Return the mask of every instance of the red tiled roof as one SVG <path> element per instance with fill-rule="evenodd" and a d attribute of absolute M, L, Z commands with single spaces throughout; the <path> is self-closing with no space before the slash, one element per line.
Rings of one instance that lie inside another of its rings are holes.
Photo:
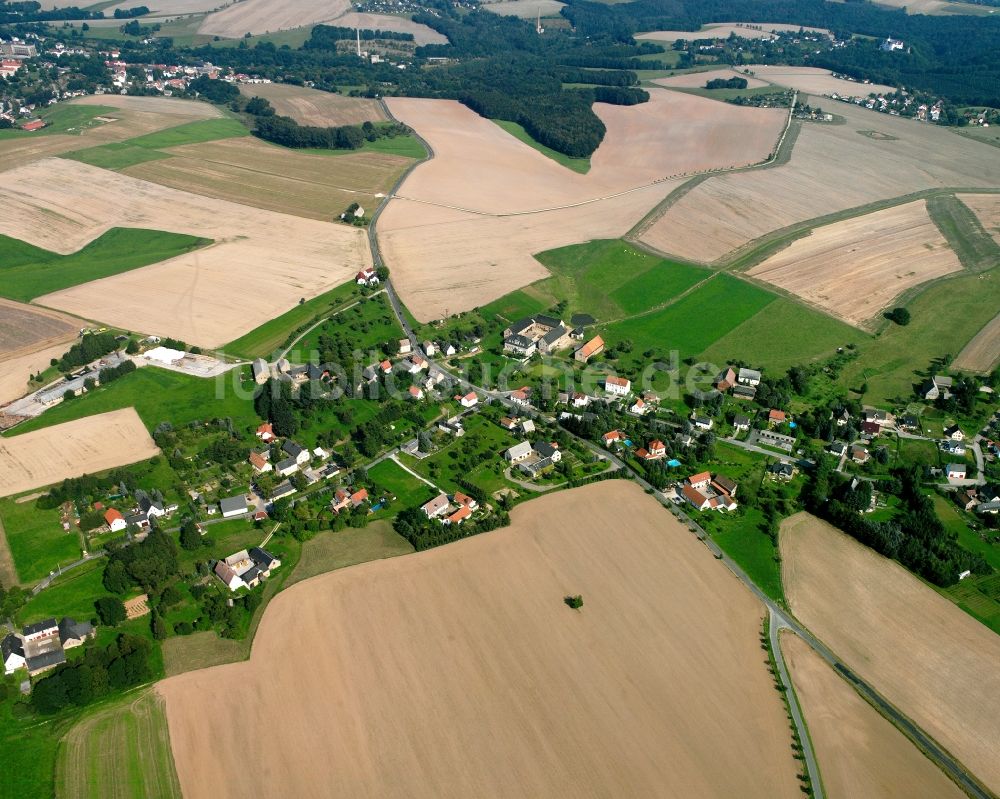
<path fill-rule="evenodd" d="M 115 521 L 124 520 L 123 515 L 117 510 L 113 508 L 109 508 L 104 515 L 106 522 L 110 525 Z"/>
<path fill-rule="evenodd" d="M 707 471 L 690 476 L 688 479 L 688 484 L 693 484 L 703 482 L 707 482 L 711 480 L 711 473 Z"/>

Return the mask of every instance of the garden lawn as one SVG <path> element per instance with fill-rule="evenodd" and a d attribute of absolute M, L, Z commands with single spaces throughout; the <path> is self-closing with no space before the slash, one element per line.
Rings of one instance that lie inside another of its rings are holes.
<path fill-rule="evenodd" d="M 172 258 L 210 244 L 212 240 L 181 234 L 152 230 L 125 228 L 112 228 L 77 252 L 67 255 L 51 252 L 7 236 L 0 236 L 0 295 L 16 301 L 26 302 L 45 294 L 128 271 Z"/>
<path fill-rule="evenodd" d="M 435 490 L 407 472 L 391 459 L 385 459 L 368 470 L 367 474 L 377 487 L 389 495 L 397 497 L 392 506 L 394 512 L 404 509 L 421 505 L 436 495 Z M 375 497 L 380 495 L 376 490 Z"/>
<path fill-rule="evenodd" d="M 21 583 L 30 584 L 39 581 L 56 568 L 59 563 L 66 564 L 79 558 L 81 553 L 78 533 L 74 528 L 69 532 L 63 531 L 59 509 L 42 509 L 37 506 L 37 500 L 20 503 L 15 502 L 13 498 L 0 499 L 0 512 L 9 548 Z"/>
<path fill-rule="evenodd" d="M 712 540 L 747 573 L 758 587 L 774 600 L 784 602 L 784 596 L 780 572 L 780 564 L 776 559 L 778 552 L 767 535 L 761 531 L 760 527 L 763 521 L 763 514 L 757 509 L 746 509 L 742 515 L 724 519 L 721 525 L 722 529 L 711 534 Z"/>
<path fill-rule="evenodd" d="M 299 562 L 285 586 L 337 569 L 379 559 L 412 553 L 414 549 L 409 543 L 395 532 L 388 521 L 375 521 L 362 528 L 348 528 L 335 532 L 324 532 L 304 543 Z"/>
<path fill-rule="evenodd" d="M 383 357 L 391 353 L 386 346 L 389 342 L 397 342 L 404 334 L 390 307 L 387 297 L 383 292 L 334 315 L 301 338 L 287 356 L 293 361 L 304 362 L 314 360 L 313 353 L 318 349 L 321 337 L 333 335 L 338 332 L 345 332 L 349 334 L 352 347 L 363 352 L 370 350 L 378 351 Z M 354 364 L 340 364 L 350 373 Z M 393 346 L 391 352 L 398 352 L 398 347 Z M 369 365 L 366 359 L 364 366 Z"/>
<path fill-rule="evenodd" d="M 18 614 L 18 623 L 27 624 L 51 617 L 59 618 L 69 616 L 79 621 L 91 620 L 96 616 L 95 602 L 98 598 L 109 595 L 102 583 L 105 559 L 97 559 L 75 569 L 58 578 L 53 584 L 29 600 Z"/>
<path fill-rule="evenodd" d="M 246 386 L 241 397 L 233 384 L 236 372 L 241 371 L 245 375 L 248 369 L 235 370 L 218 379 L 204 379 L 148 365 L 111 383 L 53 407 L 40 416 L 16 427 L 9 435 L 16 435 L 88 416 L 133 406 L 150 432 L 161 422 L 167 421 L 177 426 L 198 420 L 230 417 L 237 429 L 256 428 L 260 422 L 253 409 L 251 388 Z"/>

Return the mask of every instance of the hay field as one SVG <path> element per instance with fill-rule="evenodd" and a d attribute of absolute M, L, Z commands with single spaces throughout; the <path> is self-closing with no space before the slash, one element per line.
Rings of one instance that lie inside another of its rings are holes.
<path fill-rule="evenodd" d="M 793 224 L 923 190 L 942 187 L 1000 187 L 1000 162 L 987 145 L 957 136 L 939 127 L 912 122 L 843 103 L 810 99 L 846 118 L 844 124 L 803 123 L 788 163 L 772 168 L 710 177 L 681 198 L 641 236 L 644 242 L 663 252 L 701 262 L 712 262 L 766 234 Z M 872 129 L 888 134 L 896 140 L 877 140 L 857 132 Z"/>
<path fill-rule="evenodd" d="M 624 796 L 799 797 L 787 721 L 757 641 L 763 608 L 672 516 L 630 482 L 608 481 L 537 499 L 515 509 L 511 527 L 427 552 L 365 564 L 309 579 L 277 595 L 265 612 L 249 661 L 179 675 L 160 683 L 180 782 L 186 798 L 246 795 L 422 797 Z M 562 598 L 572 591 L 585 597 L 581 611 L 567 609 Z M 267 763 L 267 769 L 245 768 L 246 763 Z M 633 523 L 619 524 L 625 511 Z"/>
<path fill-rule="evenodd" d="M 387 119 L 382 106 L 374 99 L 349 97 L 315 89 L 287 84 L 271 83 L 269 84 L 240 85 L 240 92 L 247 97 L 259 96 L 269 101 L 277 114 L 291 117 L 302 125 L 321 126 L 336 126 L 358 124 L 368 121 L 378 122 Z"/>
<path fill-rule="evenodd" d="M 923 283 L 962 270 L 962 264 L 928 214 L 925 200 L 920 200 L 818 228 L 750 269 L 747 274 L 795 294 L 806 302 L 854 325 L 861 326 L 873 319 L 903 293 Z"/>
<path fill-rule="evenodd" d="M 180 125 L 192 121 L 220 116 L 220 112 L 208 103 L 168 98 L 105 95 L 76 98 L 71 104 L 112 107 L 115 111 L 106 115 L 107 122 L 81 131 L 77 134 L 59 133 L 34 137 L 16 137 L 0 141 L 0 172 L 18 167 L 39 159 L 93 146 L 122 141 Z"/>
<path fill-rule="evenodd" d="M 152 457 L 160 452 L 135 410 L 128 408 L 89 417 L 10 438 L 0 438 L 0 496 L 9 496 L 61 481 L 66 478 L 90 474 Z"/>
<path fill-rule="evenodd" d="M 223 140 L 182 146 L 162 150 L 172 157 L 137 164 L 121 170 L 127 175 L 196 194 L 307 218 L 329 221 L 337 217 L 354 201 L 370 211 L 381 201 L 374 195 L 387 193 L 412 160 L 401 156 L 372 152 L 353 152 L 335 156 L 312 154 L 279 148 L 256 139 L 247 138 Z"/>
<path fill-rule="evenodd" d="M 598 238 L 614 238 L 622 235 L 677 184 L 675 176 L 713 167 L 752 163 L 767 158 L 785 122 L 782 110 L 741 108 L 684 93 L 653 90 L 650 102 L 630 108 L 597 104 L 594 109 L 607 125 L 608 135 L 591 160 L 591 170 L 584 176 L 560 165 L 455 101 L 389 98 L 391 112 L 427 139 L 436 157 L 418 166 L 407 178 L 378 221 L 378 232 L 396 285 L 411 311 L 423 321 L 482 305 L 547 274 L 531 256 L 543 250 Z"/>
<path fill-rule="evenodd" d="M 680 88 L 704 88 L 707 81 L 715 79 L 730 79 L 736 77 L 746 80 L 748 89 L 759 88 L 769 85 L 766 81 L 755 78 L 731 68 L 726 68 L 699 72 L 687 73 L 654 80 L 655 84 L 669 88 L 673 87 Z"/>
<path fill-rule="evenodd" d="M 565 4 L 557 0 L 501 0 L 497 2 L 487 2 L 480 5 L 483 10 L 503 16 L 508 15 L 523 18 L 536 18 L 539 14 L 543 17 L 550 16 L 558 16 Z"/>
<path fill-rule="evenodd" d="M 1000 314 L 997 315 L 963 348 L 952 364 L 955 369 L 983 373 L 990 372 L 1000 361 Z"/>
<path fill-rule="evenodd" d="M 957 197 L 975 214 L 979 221 L 996 242 L 1000 245 L 1000 194 L 962 194 Z"/>
<path fill-rule="evenodd" d="M 993 791 L 1000 789 L 1000 767 L 996 747 L 1000 732 L 1000 637 L 895 563 L 866 548 L 819 519 L 801 512 L 782 523 L 781 536 L 783 579 L 790 605 L 796 616 L 856 672 L 942 744 Z"/>
<path fill-rule="evenodd" d="M 686 41 L 690 41 L 702 39 L 727 39 L 731 34 L 748 39 L 760 39 L 771 38 L 773 32 L 798 32 L 803 26 L 778 23 L 751 23 L 728 22 L 703 25 L 699 31 L 655 31 L 636 34 L 634 38 L 638 40 L 648 40 L 671 43 L 679 39 Z M 805 27 L 805 31 L 829 35 L 829 31 L 824 29 Z"/>
<path fill-rule="evenodd" d="M 836 93 L 842 96 L 859 97 L 866 97 L 871 93 L 886 93 L 894 91 L 895 87 L 879 84 L 857 82 L 834 77 L 830 71 L 822 68 L 766 65 L 748 65 L 741 68 L 750 70 L 756 76 L 766 81 L 815 95 L 825 95 Z M 839 113 L 839 105 L 834 109 Z"/>
<path fill-rule="evenodd" d="M 965 794 L 898 731 L 861 697 L 796 635 L 782 634 L 781 645 L 818 759 L 827 796 L 834 799 L 964 799 Z"/>
<path fill-rule="evenodd" d="M 10 181 L 0 187 L 0 199 L 7 210 L 0 220 L 0 232 L 56 252 L 73 252 L 112 227 L 135 227 L 167 230 L 212 238 L 216 244 L 170 260 L 40 297 L 37 303 L 128 329 L 173 336 L 201 346 L 217 347 L 255 328 L 298 303 L 301 297 L 309 298 L 328 291 L 371 262 L 364 231 L 346 226 L 298 218 L 171 189 L 65 159 L 46 159 L 9 172 Z M 238 303 L 221 298 L 240 298 Z"/>
<path fill-rule="evenodd" d="M 246 33 L 261 34 L 325 23 L 339 26 L 413 33 L 417 44 L 447 43 L 447 39 L 431 29 L 403 17 L 375 14 L 360 14 L 354 11 L 350 0 L 242 0 L 219 11 L 208 15 L 198 29 L 198 34 L 219 36 L 226 38 L 242 38 Z"/>
<path fill-rule="evenodd" d="M 76 337 L 80 326 L 78 321 L 59 313 L 0 298 L 0 361 L 6 361 L 58 343 L 70 341 Z"/>

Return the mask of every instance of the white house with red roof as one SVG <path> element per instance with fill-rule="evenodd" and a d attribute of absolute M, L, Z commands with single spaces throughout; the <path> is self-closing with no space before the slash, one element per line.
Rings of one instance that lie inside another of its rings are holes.
<path fill-rule="evenodd" d="M 368 267 L 358 272 L 356 276 L 356 284 L 371 287 L 378 285 L 380 282 L 376 271 L 373 267 Z"/>
<path fill-rule="evenodd" d="M 111 532 L 118 532 L 123 531 L 127 528 L 127 524 L 122 514 L 117 510 L 113 508 L 109 508 L 104 515 L 105 520 L 108 525 Z"/>
<path fill-rule="evenodd" d="M 606 392 L 618 396 L 627 396 L 631 389 L 631 384 L 629 379 L 612 375 L 606 377 L 604 387 Z"/>

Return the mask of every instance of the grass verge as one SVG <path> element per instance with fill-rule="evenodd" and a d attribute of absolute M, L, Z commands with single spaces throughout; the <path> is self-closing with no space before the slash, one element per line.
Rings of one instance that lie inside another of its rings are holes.
<path fill-rule="evenodd" d="M 497 125 L 523 143 L 531 147 L 552 160 L 565 167 L 581 174 L 586 174 L 590 168 L 590 158 L 576 157 L 571 157 L 550 148 L 538 142 L 517 122 L 502 120 L 492 120 Z"/>

